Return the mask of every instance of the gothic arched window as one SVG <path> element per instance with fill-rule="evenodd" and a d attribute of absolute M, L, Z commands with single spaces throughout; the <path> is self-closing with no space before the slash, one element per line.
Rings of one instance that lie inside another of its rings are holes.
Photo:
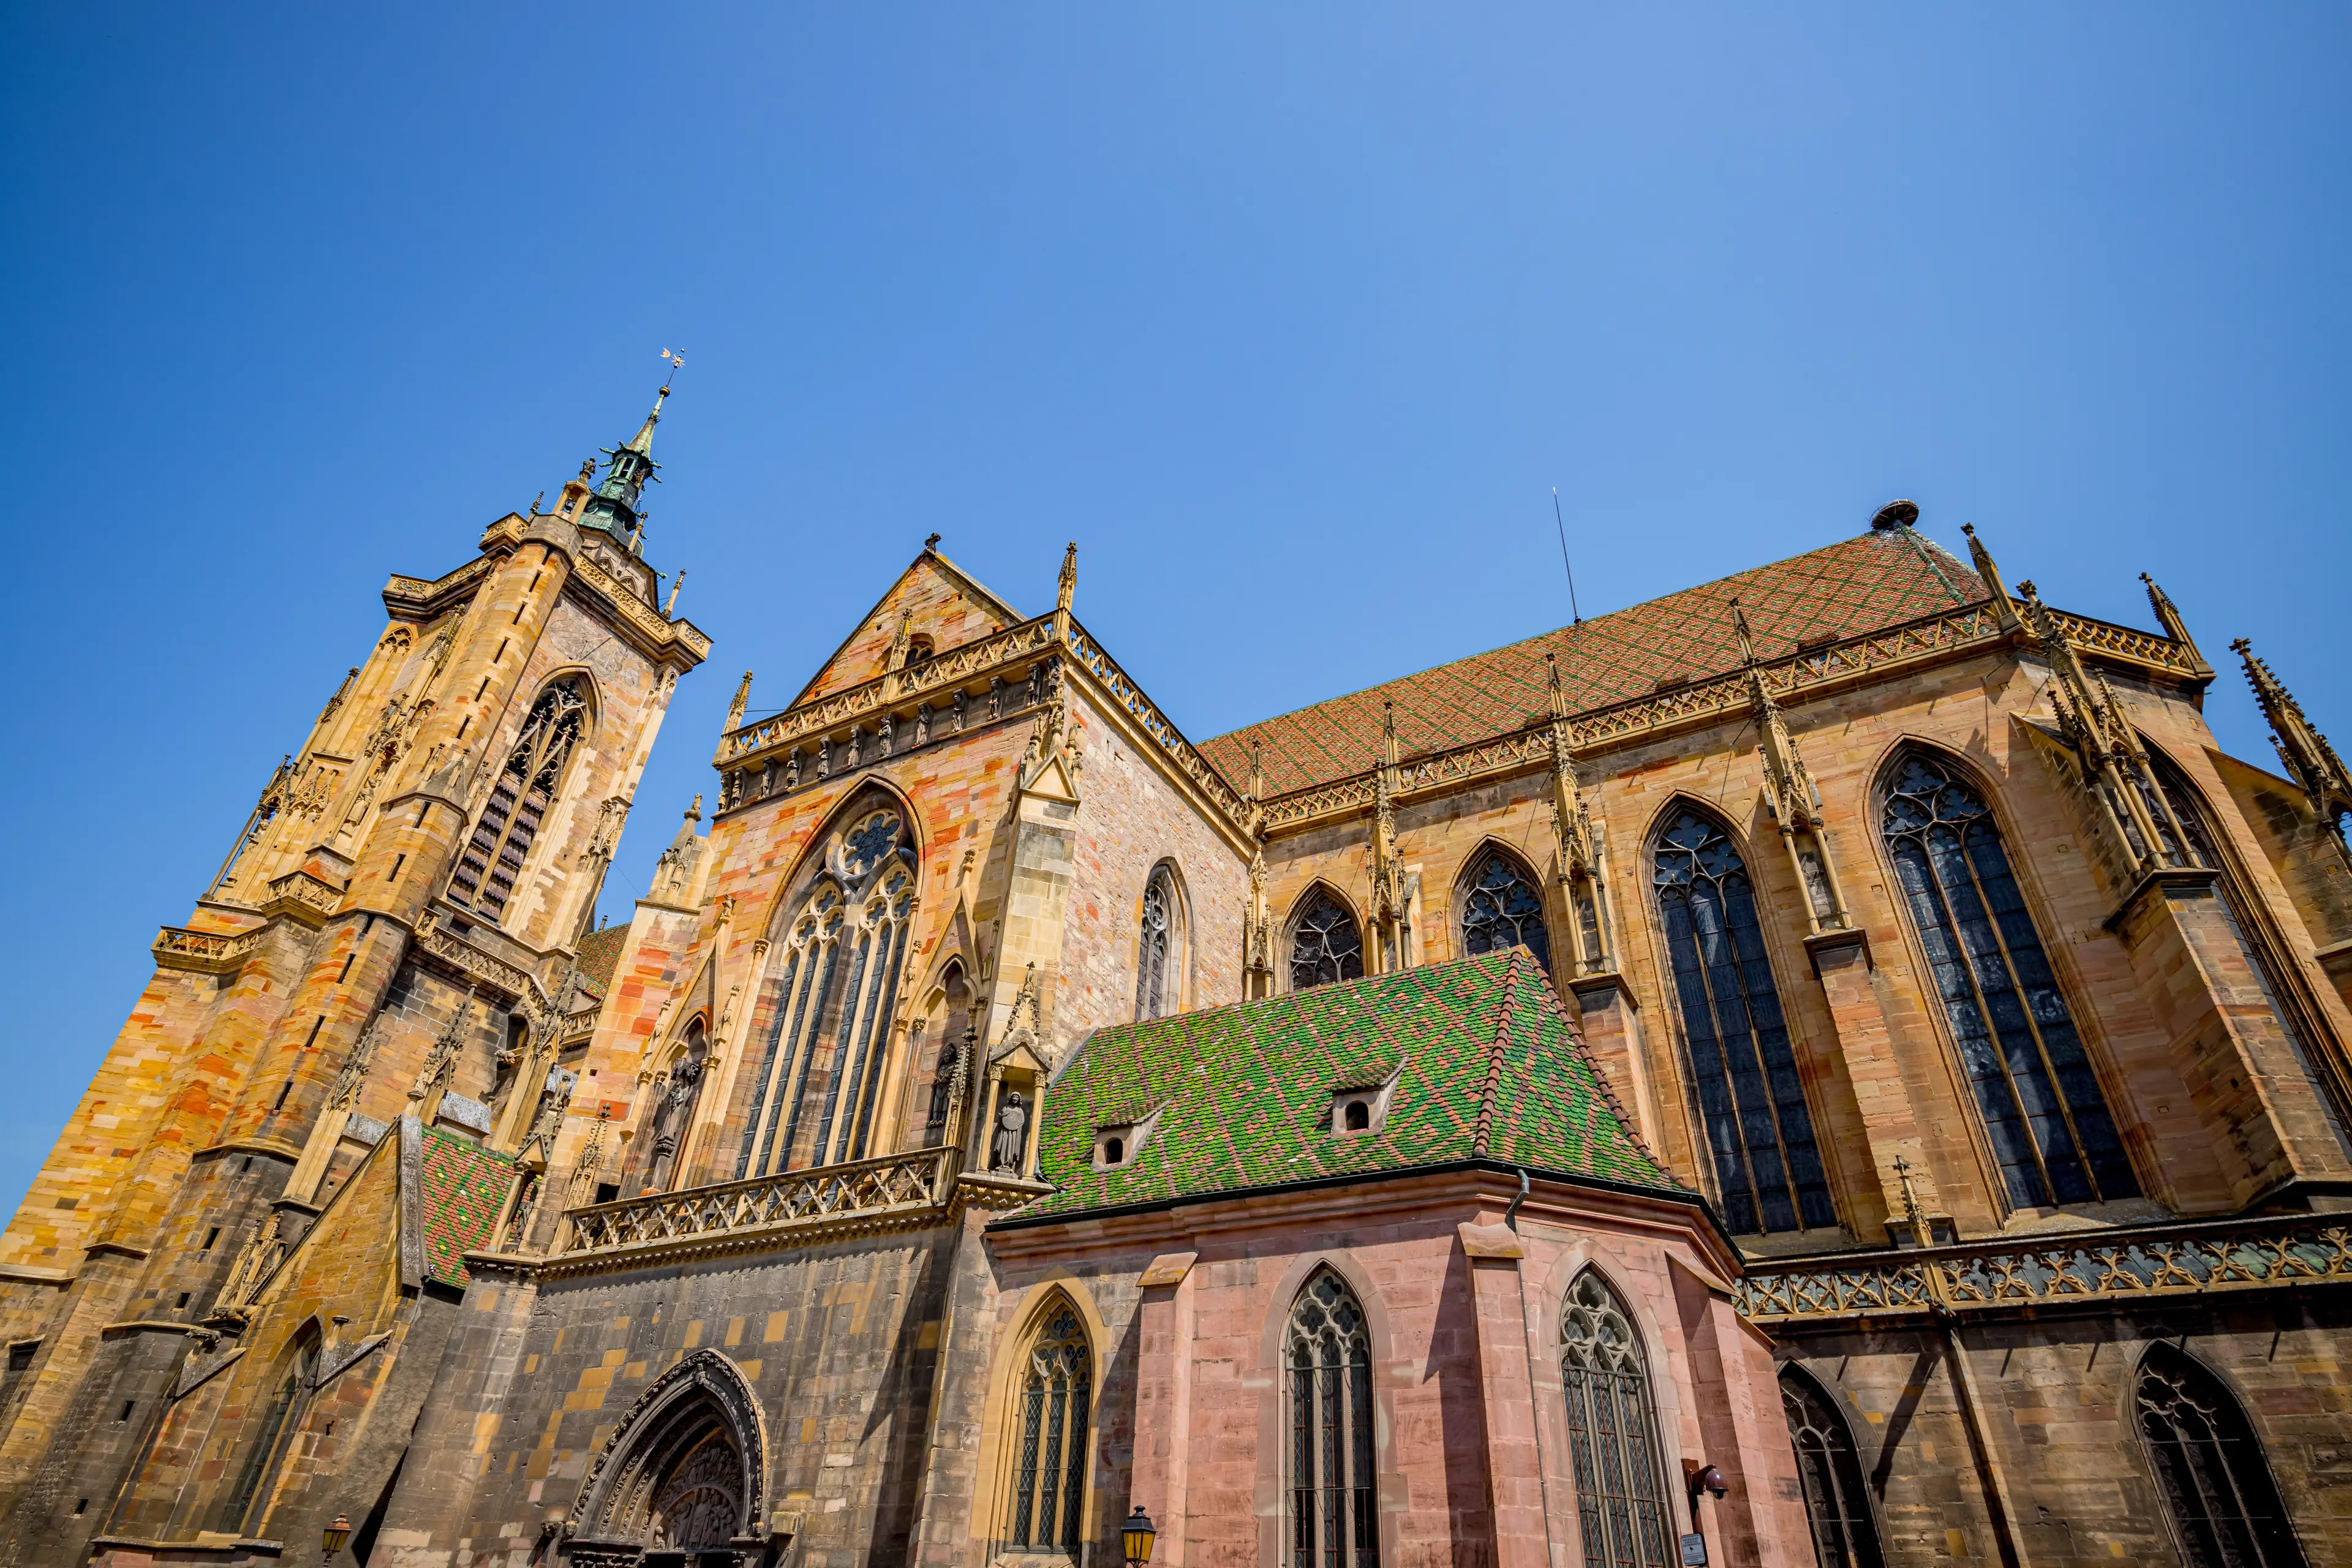
<path fill-rule="evenodd" d="M 781 942 L 769 1037 L 751 1091 L 738 1166 L 739 1177 L 856 1160 L 866 1152 L 915 900 L 914 860 L 904 824 L 895 807 L 868 812 L 826 843 L 823 871 Z"/>
<path fill-rule="evenodd" d="M 1164 864 L 1154 870 L 1148 883 L 1141 907 L 1139 937 L 1139 963 L 1135 1016 L 1138 1021 L 1159 1018 L 1174 1010 L 1179 1002 L 1174 954 L 1177 947 L 1178 906 L 1173 875 Z"/>
<path fill-rule="evenodd" d="M 2136 1197 L 2140 1190 L 2011 868 L 1999 828 L 1982 795 L 1952 765 L 1915 752 L 1898 761 L 1884 809 L 1883 832 L 2011 1204 L 2022 1207 Z"/>
<path fill-rule="evenodd" d="M 1362 1310 L 1345 1283 L 1328 1268 L 1318 1272 L 1294 1305 L 1286 1342 L 1288 1409 L 1287 1482 L 1290 1516 L 1288 1568 L 1375 1568 L 1379 1559 L 1369 1335 Z"/>
<path fill-rule="evenodd" d="M 1317 888 L 1293 926 L 1290 962 L 1291 990 L 1297 991 L 1322 984 L 1359 978 L 1363 974 L 1361 933 L 1353 917 L 1337 897 L 1325 889 Z"/>
<path fill-rule="evenodd" d="M 1859 1460 L 1848 1427 L 1832 1401 L 1811 1377 L 1792 1364 L 1783 1368 L 1779 1379 L 1784 1414 L 1795 1451 L 1819 1568 L 1883 1568 L 1884 1560 Z"/>
<path fill-rule="evenodd" d="M 558 797 L 568 761 L 583 737 L 588 721 L 588 706 L 580 677 L 556 680 L 540 694 L 499 773 L 451 878 L 448 895 L 453 902 L 472 908 L 494 920 L 503 917 L 541 823 Z"/>
<path fill-rule="evenodd" d="M 236 1480 L 223 1500 L 218 1516 L 220 1529 L 237 1533 L 257 1532 L 261 1519 L 247 1519 L 258 1507 L 266 1516 L 268 1483 L 300 1424 L 300 1415 L 309 1398 L 319 1359 L 320 1342 L 314 1327 L 306 1325 L 290 1355 L 286 1357 L 268 1404 L 262 1410 Z"/>
<path fill-rule="evenodd" d="M 1696 1089 L 1726 1218 L 1734 1234 L 1768 1233 L 1836 1224 L 1790 1040 L 1759 928 L 1753 886 L 1738 852 L 1714 819 L 1685 808 L 1667 822 L 1654 848 L 1654 885 L 1670 952 Z"/>
<path fill-rule="evenodd" d="M 1660 1470 L 1656 1415 L 1638 1334 L 1615 1294 L 1597 1272 L 1588 1268 L 1573 1283 L 1564 1304 L 1562 1324 L 1564 1384 L 1585 1563 L 1591 1568 L 1668 1568 L 1673 1540 Z"/>
<path fill-rule="evenodd" d="M 2218 1376 L 2186 1354 L 2160 1342 L 2150 1348 L 2141 1365 L 2134 1404 L 2159 1488 L 2188 1568 L 2298 1568 L 2305 1561 L 2260 1446 L 2242 1407 Z"/>
<path fill-rule="evenodd" d="M 1518 861 L 1498 850 L 1489 848 L 1476 865 L 1466 882 L 1463 904 L 1462 924 L 1465 952 L 1473 954 L 1525 945 L 1548 972 L 1549 967 L 1549 940 L 1542 898 L 1536 882 Z"/>
<path fill-rule="evenodd" d="M 1014 1473 L 1010 1546 L 1014 1549 L 1078 1551 L 1082 1531 L 1091 1387 L 1091 1352 L 1076 1310 L 1065 1302 L 1047 1315 L 1029 1351 L 1019 1414 L 1020 1430 Z"/>

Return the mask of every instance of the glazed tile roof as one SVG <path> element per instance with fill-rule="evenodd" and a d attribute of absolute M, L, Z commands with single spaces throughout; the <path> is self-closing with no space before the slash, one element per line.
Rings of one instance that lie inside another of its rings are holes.
<path fill-rule="evenodd" d="M 1022 1211 L 1021 1220 L 1474 1159 L 1661 1189 L 1685 1191 L 1630 1131 L 1538 964 L 1517 949 L 1094 1033 L 1050 1083 L 1039 1140 L 1039 1173 L 1061 1190 Z M 1345 1137 L 1328 1131 L 1335 1090 L 1377 1088 L 1394 1080 L 1384 1119 L 1371 1131 Z M 1129 1163 L 1100 1173 L 1091 1163 L 1099 1128 L 1140 1122 L 1157 1117 Z"/>
<path fill-rule="evenodd" d="M 1546 653 L 1555 654 L 1572 712 L 1590 710 L 1738 667 L 1738 650 L 1728 603 L 1736 595 L 1748 616 L 1759 658 L 1779 658 L 1801 647 L 1854 637 L 1987 597 L 1987 590 L 1971 568 L 1915 530 L 1896 529 L 1872 532 L 1291 712 L 1211 739 L 1199 748 L 1230 781 L 1248 779 L 1251 744 L 1260 743 L 1266 795 L 1286 794 L 1361 773 L 1373 764 L 1382 739 L 1382 703 L 1392 703 L 1401 747 L 1407 756 L 1441 751 L 1514 731 L 1549 711 Z"/>
<path fill-rule="evenodd" d="M 580 978 L 600 996 L 607 991 L 631 928 L 625 923 L 592 931 L 579 942 L 577 963 Z"/>
<path fill-rule="evenodd" d="M 462 1288 L 469 1282 L 463 1254 L 483 1247 L 507 1197 L 513 1173 L 513 1163 L 469 1140 L 434 1127 L 422 1128 L 420 1183 L 426 1276 Z"/>

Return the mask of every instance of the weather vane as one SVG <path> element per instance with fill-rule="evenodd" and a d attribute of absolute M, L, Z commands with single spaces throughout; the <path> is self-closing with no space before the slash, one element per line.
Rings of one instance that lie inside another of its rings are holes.
<path fill-rule="evenodd" d="M 667 395 L 677 372 L 683 364 L 683 353 L 675 353 L 667 347 L 661 351 L 661 357 L 670 363 L 669 371 L 661 388 L 662 394 Z"/>

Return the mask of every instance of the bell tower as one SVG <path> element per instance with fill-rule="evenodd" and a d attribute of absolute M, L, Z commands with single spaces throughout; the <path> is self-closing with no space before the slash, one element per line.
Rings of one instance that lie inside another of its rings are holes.
<path fill-rule="evenodd" d="M 162 928 L 152 977 L 0 1241 L 0 1334 L 9 1344 L 0 1414 L 0 1558 L 76 1562 L 121 1486 L 145 1424 L 89 1419 L 97 1408 L 153 1409 L 194 1334 L 233 1343 L 253 1295 L 353 1165 L 408 1115 L 498 1147 L 523 1136 L 561 1052 L 574 959 L 677 679 L 707 658 L 709 638 L 661 606 L 641 506 L 667 384 L 635 437 L 563 487 L 553 510 L 503 515 L 483 531 L 474 557 L 436 577 L 391 576 L 383 630 L 266 785 L 185 924 Z"/>

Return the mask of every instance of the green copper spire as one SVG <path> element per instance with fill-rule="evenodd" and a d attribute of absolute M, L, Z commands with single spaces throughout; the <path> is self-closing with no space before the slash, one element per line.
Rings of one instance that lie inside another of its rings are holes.
<path fill-rule="evenodd" d="M 621 447 L 603 449 L 610 458 L 605 477 L 581 513 L 580 527 L 603 530 L 628 545 L 634 552 L 641 552 L 645 513 L 639 504 L 645 484 L 658 481 L 657 465 L 650 456 L 651 439 L 670 388 L 667 380 L 658 391 L 654 406 L 635 436 Z"/>

